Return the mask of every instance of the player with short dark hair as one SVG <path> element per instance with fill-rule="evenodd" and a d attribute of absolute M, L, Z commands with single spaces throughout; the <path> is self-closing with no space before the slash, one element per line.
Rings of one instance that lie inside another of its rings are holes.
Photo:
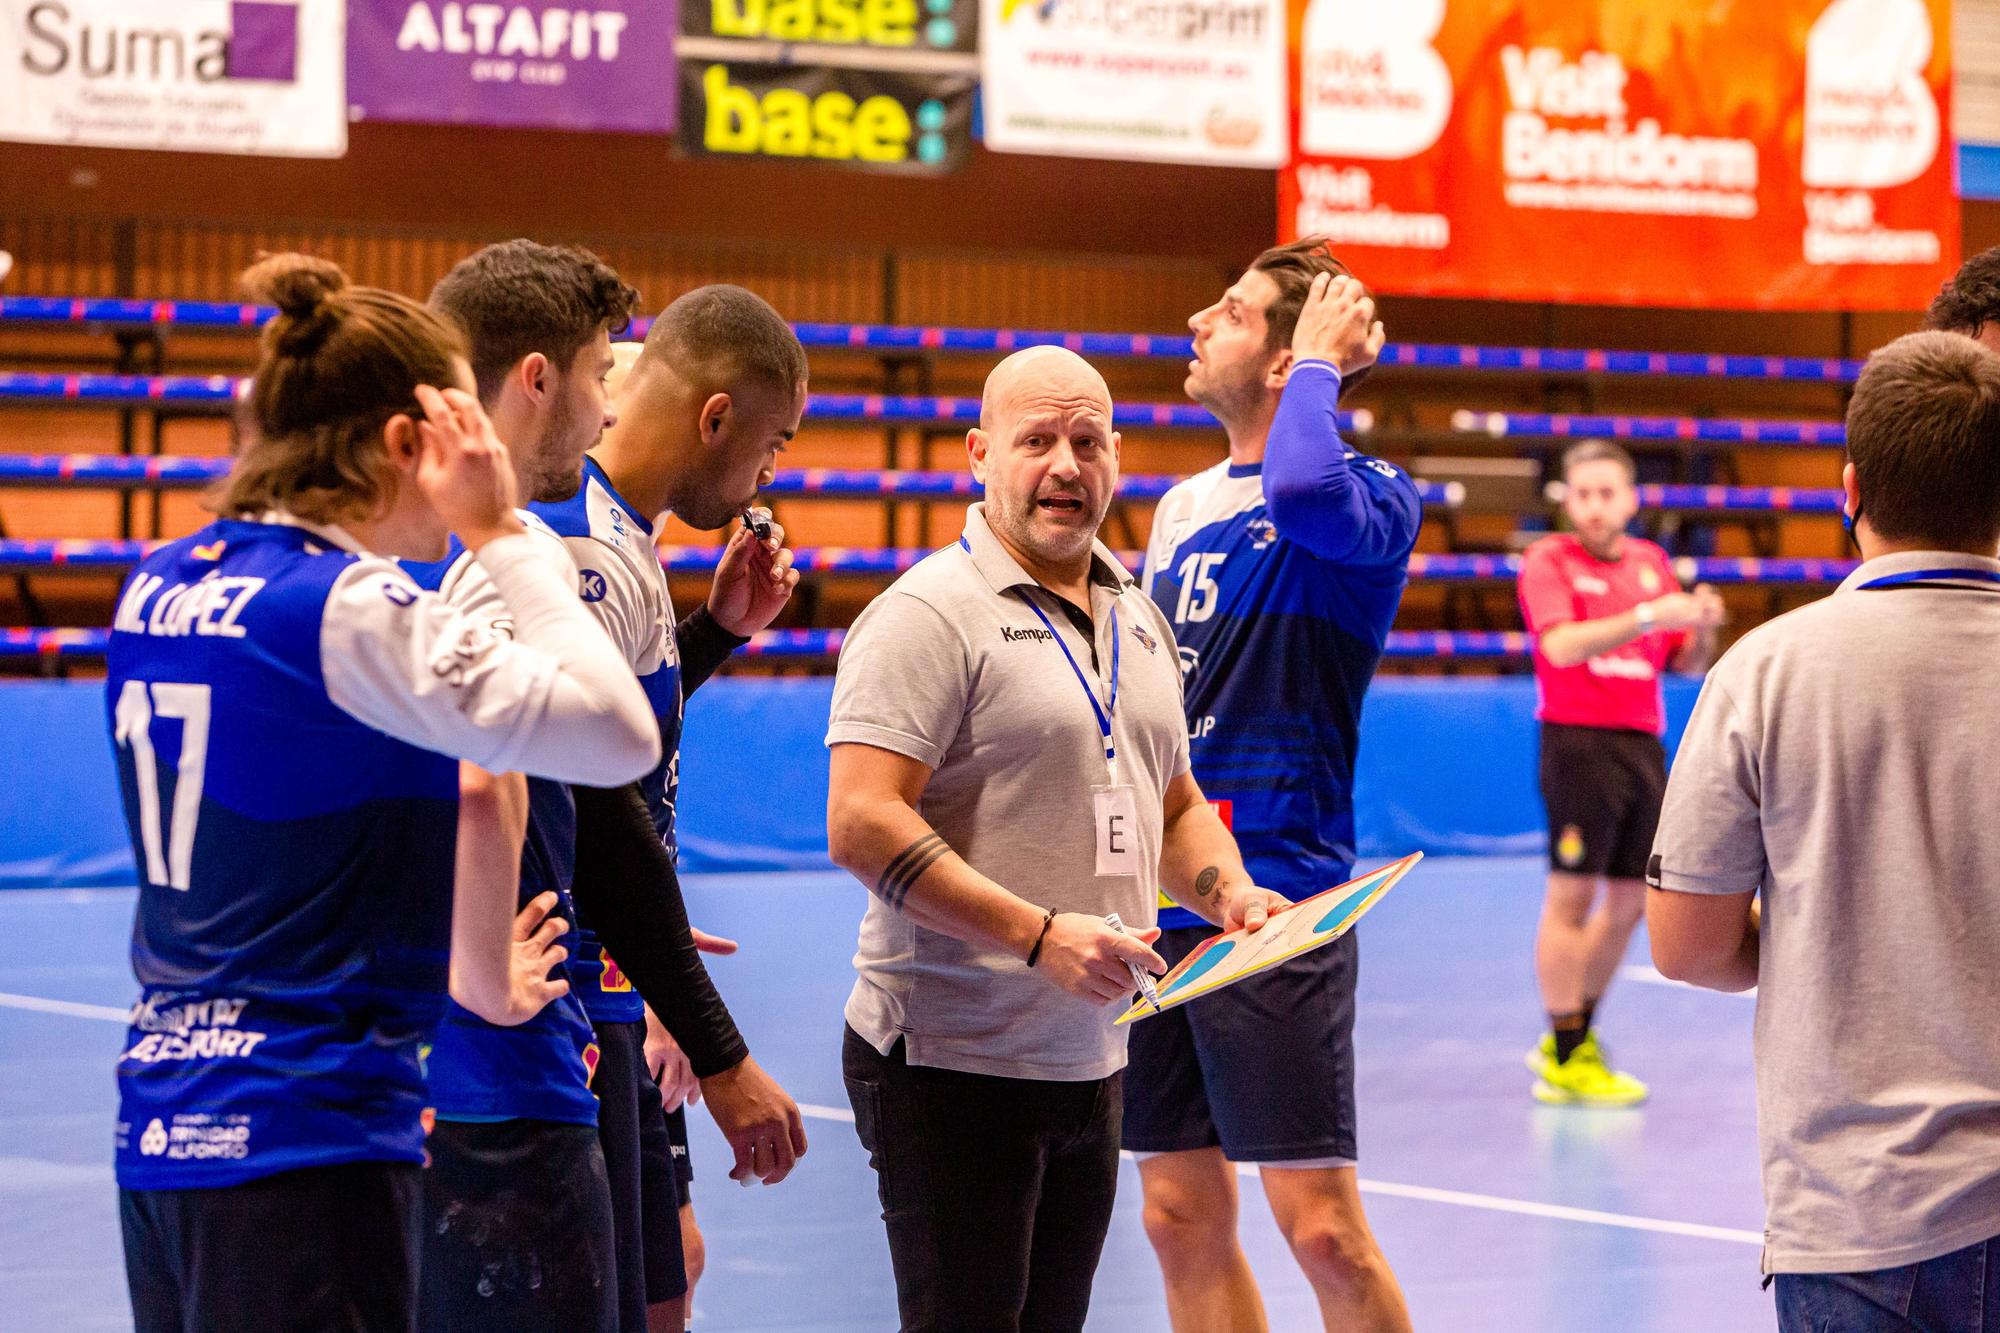
<path fill-rule="evenodd" d="M 1569 449 L 1563 458 L 1564 510 L 1574 531 L 1542 538 L 1524 552 L 1519 579 L 1519 602 L 1531 636 L 1541 726 L 1540 783 L 1547 814 L 1550 871 L 1536 943 L 1536 974 L 1551 1029 L 1527 1058 L 1537 1099 L 1550 1104 L 1617 1106 L 1638 1104 L 1648 1095 L 1644 1083 L 1610 1067 L 1593 1032 L 1595 1017 L 1645 906 L 1643 878 L 1666 782 L 1661 671 L 1699 673 L 1711 659 L 1725 608 L 1707 584 L 1684 593 L 1662 548 L 1625 532 L 1638 507 L 1634 461 L 1624 449 L 1606 441 L 1584 441 Z"/>
<path fill-rule="evenodd" d="M 1385 336 L 1368 293 L 1317 237 L 1265 251 L 1213 304 L 1189 319 L 1196 339 L 1185 390 L 1228 430 L 1230 457 L 1170 490 L 1156 512 L 1145 564 L 1146 588 L 1172 620 L 1180 651 L 1194 775 L 1233 831 L 1255 881 L 1299 900 L 1349 879 L 1356 851 L 1352 788 L 1361 706 L 1399 604 L 1422 514 L 1416 487 L 1401 469 L 1348 448 L 1337 426 L 1337 400 L 1373 363 Z M 1256 1163 L 1277 1223 L 1314 1290 L 1327 1328 L 1402 1332 L 1410 1323 L 1396 1279 L 1370 1232 L 1358 1190 L 1353 1038 L 1359 943 L 1352 932 L 1334 944 L 1132 1028 L 1122 1142 L 1140 1156 L 1147 1228 L 1166 1280 L 1169 1312 L 1178 1333 L 1262 1329 L 1262 1302 L 1237 1235 L 1235 1163 Z M 1160 955 L 1176 964 L 1214 933 L 1194 914 L 1162 901 Z M 1312 1020 L 1270 1024 L 1272 1014 L 1313 1015 Z"/>
<path fill-rule="evenodd" d="M 620 801 L 644 809 L 641 785 L 611 793 L 534 780 L 523 794 L 531 814 L 519 863 L 523 899 L 551 891 L 578 928 L 563 941 L 574 955 L 563 970 L 574 991 L 523 1021 L 452 1009 L 430 1061 L 438 1118 L 428 1190 L 426 1317 L 432 1328 L 640 1328 L 646 1324 L 647 1270 L 679 1271 L 679 1230 L 672 1206 L 649 1256 L 640 1210 L 641 1124 L 661 1119 L 660 1094 L 645 1071 L 639 991 L 681 1027 L 689 1045 L 729 1067 L 744 1066 L 743 1086 L 789 1104 L 746 1059 L 743 1044 L 695 954 L 676 882 L 629 871 L 661 851 L 650 821 L 620 818 Z M 642 784 L 657 790 L 677 762 L 683 648 L 699 680 L 743 640 L 717 627 L 705 607 L 677 626 L 670 616 L 646 619 L 641 631 L 622 602 L 607 602 L 603 559 L 580 571 L 565 540 L 616 509 L 587 477 L 582 453 L 618 420 L 609 407 L 610 331 L 624 328 L 634 294 L 589 253 L 517 241 L 486 249 L 461 262 L 432 295 L 478 348 L 492 341 L 521 354 L 510 366 L 489 366 L 488 404 L 500 429 L 525 443 L 518 471 L 536 504 L 525 517 L 552 566 L 561 569 L 637 671 L 662 733 L 663 760 Z M 717 594 L 739 600 L 745 580 L 789 591 L 788 570 L 740 543 L 718 570 Z M 420 573 L 468 608 L 492 605 L 478 566 L 461 556 Z M 527 285 L 541 344 L 513 329 L 505 293 Z M 628 869 L 613 880 L 586 872 L 589 888 L 571 889 L 589 857 Z M 658 573 L 658 558 L 647 539 L 630 558 Z M 599 939 L 615 939 L 629 966 L 615 964 Z M 731 1109 L 745 1099 L 722 1085 L 716 1100 Z M 607 308 L 602 292 L 625 293 Z M 556 352 L 571 347 L 566 370 Z"/>
<path fill-rule="evenodd" d="M 496 398 L 503 380 L 535 357 L 560 375 L 569 373 L 577 356 L 595 342 L 597 332 L 625 333 L 639 294 L 597 256 L 578 247 L 556 247 L 521 238 L 487 246 L 460 261 L 432 290 L 429 303 L 476 333 L 467 350 L 482 402 Z"/>
<path fill-rule="evenodd" d="M 564 539 L 588 586 L 584 595 L 641 676 L 660 714 L 663 763 L 636 788 L 620 792 L 576 791 L 581 830 L 575 886 L 588 921 L 599 902 L 648 885 L 679 900 L 675 862 L 679 740 L 684 702 L 736 647 L 780 613 L 797 582 L 781 524 L 769 523 L 765 537 L 740 527 L 725 545 L 708 601 L 678 623 L 653 538 L 665 512 L 697 527 L 720 528 L 747 510 L 797 426 L 804 407 L 806 357 L 791 329 L 768 303 L 739 286 L 713 286 L 687 292 L 664 310 L 618 384 L 618 421 L 586 461 L 583 489 L 572 499 L 537 510 Z M 641 956 L 617 945 L 630 977 L 606 982 L 593 1015 L 607 1072 L 638 1089 L 636 1100 L 602 1099 L 599 1125 L 619 1216 L 621 1305 L 626 1328 L 642 1327 L 649 1305 L 654 1327 L 680 1328 L 691 1313 L 691 1287 L 702 1251 L 688 1192 L 692 1177 L 684 1108 L 663 1109 L 661 1085 L 676 1102 L 696 1088 L 736 1154 L 732 1178 L 782 1181 L 806 1142 L 796 1106 L 758 1065 L 732 1025 L 720 1032 L 721 1000 L 676 1009 L 660 1005 Z M 634 920 L 627 935 L 645 941 L 659 930 Z M 590 836 L 599 827 L 619 837 Z"/>

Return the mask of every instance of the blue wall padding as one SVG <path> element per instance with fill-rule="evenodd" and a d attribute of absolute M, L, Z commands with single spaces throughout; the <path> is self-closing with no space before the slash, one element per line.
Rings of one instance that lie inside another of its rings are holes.
<path fill-rule="evenodd" d="M 830 676 L 783 679 L 719 679 L 704 684 L 688 702 L 685 719 L 678 821 L 682 868 L 692 871 L 828 869 L 825 823 L 828 788 L 827 753 L 823 745 L 833 687 Z"/>
<path fill-rule="evenodd" d="M 1363 856 L 1387 856 L 1415 850 L 1449 854 L 1520 854 L 1540 851 L 1544 835 L 1537 789 L 1533 685 L 1526 677 L 1392 677 L 1377 682 L 1365 708 L 1356 816 Z M 833 683 L 828 678 L 746 679 L 713 680 L 689 703 L 683 752 L 680 815 L 683 867 L 689 871 L 794 870 L 827 867 L 824 838 L 827 768 L 822 742 Z M 131 884 L 131 854 L 120 811 L 98 682 L 15 682 L 0 690 L 0 888 Z M 1676 740 L 1697 692 L 1696 682 L 1675 680 L 1668 683 L 1669 743 Z"/>
<path fill-rule="evenodd" d="M 1538 854 L 1545 845 L 1544 815 L 1538 788 L 1538 748 L 1534 684 L 1528 676 L 1472 678 L 1386 677 L 1375 682 L 1365 703 L 1356 787 L 1356 822 L 1362 856 L 1397 856 L 1412 851 L 1465 855 Z M 1676 745 L 1699 688 L 1696 680 L 1669 677 L 1666 690 L 1669 747 Z"/>
<path fill-rule="evenodd" d="M 129 884 L 135 882 L 132 855 L 118 797 L 101 682 L 34 681 L 0 684 L 0 811 L 0 888 Z"/>

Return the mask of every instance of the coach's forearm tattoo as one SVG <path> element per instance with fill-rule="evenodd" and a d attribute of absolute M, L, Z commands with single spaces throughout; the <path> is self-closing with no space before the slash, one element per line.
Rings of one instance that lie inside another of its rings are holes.
<path fill-rule="evenodd" d="M 1218 867 L 1211 866 L 1203 869 L 1197 876 L 1194 887 L 1195 893 L 1199 898 L 1206 899 L 1215 892 L 1220 872 Z"/>
<path fill-rule="evenodd" d="M 940 836 L 933 833 L 910 844 L 889 863 L 873 890 L 893 910 L 900 911 L 908 894 L 922 876 L 933 864 L 952 850 Z"/>

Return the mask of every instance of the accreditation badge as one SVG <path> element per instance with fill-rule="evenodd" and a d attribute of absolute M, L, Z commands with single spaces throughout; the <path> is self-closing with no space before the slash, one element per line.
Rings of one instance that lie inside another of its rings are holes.
<path fill-rule="evenodd" d="M 1092 788 L 1094 814 L 1096 853 L 1096 873 L 1100 876 L 1136 876 L 1140 871 L 1138 846 L 1139 825 L 1135 790 L 1130 784 L 1107 784 Z"/>

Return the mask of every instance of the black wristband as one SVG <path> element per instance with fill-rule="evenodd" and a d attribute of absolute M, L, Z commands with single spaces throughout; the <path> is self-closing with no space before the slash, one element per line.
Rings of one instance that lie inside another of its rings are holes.
<path fill-rule="evenodd" d="M 1026 959 L 1026 964 L 1030 969 L 1034 967 L 1056 913 L 1055 909 L 1046 909 L 1045 918 L 1037 938 Z"/>

